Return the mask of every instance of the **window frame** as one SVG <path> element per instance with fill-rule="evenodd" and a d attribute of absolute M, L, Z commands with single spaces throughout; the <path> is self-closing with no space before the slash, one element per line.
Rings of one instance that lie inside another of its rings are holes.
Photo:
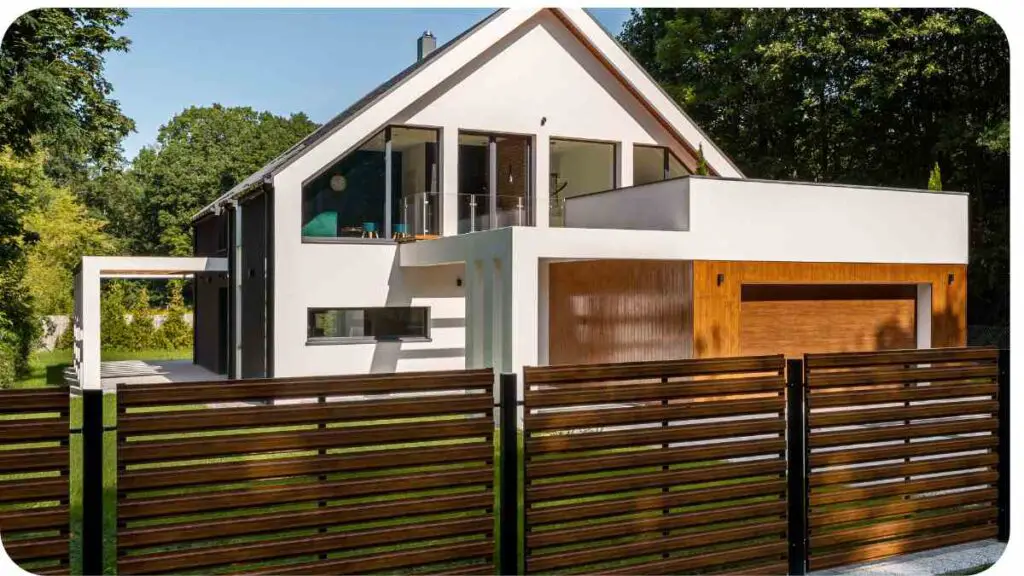
<path fill-rule="evenodd" d="M 393 342 L 432 342 L 431 329 L 431 306 L 342 306 L 340 307 L 307 307 L 306 312 L 307 322 L 306 345 L 333 345 L 356 344 L 371 344 Z M 365 311 L 389 308 L 393 309 L 418 310 L 425 310 L 425 318 L 422 336 L 407 335 L 397 336 L 314 336 L 310 335 L 314 314 L 319 312 L 336 311 L 351 311 L 358 310 Z"/>
<path fill-rule="evenodd" d="M 605 140 L 588 138 L 561 136 L 552 134 L 548 136 L 548 143 L 549 167 L 550 163 L 552 141 L 573 142 L 585 144 L 591 144 L 611 147 L 611 187 L 606 189 L 588 192 L 579 195 L 584 196 L 615 190 L 620 188 L 621 165 L 620 158 L 620 151 L 623 145 L 621 141 Z"/>
<path fill-rule="evenodd" d="M 636 173 L 635 162 L 636 148 L 659 149 L 662 151 L 662 179 L 648 182 L 650 184 L 689 176 L 694 174 L 679 157 L 667 146 L 655 144 L 647 144 L 633 143 L 634 165 L 633 181 L 635 186 Z M 670 159 L 674 159 L 683 169 L 685 173 L 683 176 L 670 177 L 670 171 L 671 163 Z"/>

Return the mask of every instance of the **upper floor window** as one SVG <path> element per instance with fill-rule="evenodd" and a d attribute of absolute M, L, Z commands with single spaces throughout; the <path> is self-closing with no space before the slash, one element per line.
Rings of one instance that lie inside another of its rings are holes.
<path fill-rule="evenodd" d="M 551 138 L 550 143 L 550 185 L 549 192 L 551 201 L 549 213 L 549 226 L 562 226 L 564 199 L 576 196 L 608 190 L 615 188 L 617 177 L 616 147 L 615 143 L 556 138 Z"/>
<path fill-rule="evenodd" d="M 633 185 L 641 185 L 684 176 L 690 173 L 678 158 L 667 147 L 643 145 L 634 145 L 633 156 L 634 175 L 633 180 Z"/>
<path fill-rule="evenodd" d="M 354 150 L 338 160 L 321 174 L 303 186 L 302 237 L 307 238 L 389 238 L 414 233 L 429 233 L 438 227 L 439 216 L 435 197 L 439 191 L 439 134 L 437 130 L 392 125 L 373 135 Z"/>

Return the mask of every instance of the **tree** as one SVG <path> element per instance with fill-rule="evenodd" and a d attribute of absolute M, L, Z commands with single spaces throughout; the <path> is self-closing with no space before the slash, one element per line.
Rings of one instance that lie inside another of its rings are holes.
<path fill-rule="evenodd" d="M 34 9 L 15 20 L 5 32 L 0 49 L 0 146 L 8 146 L 18 155 L 31 154 L 40 143 L 53 152 L 48 166 L 62 182 L 91 162 L 103 164 L 120 159 L 120 140 L 135 128 L 133 121 L 121 112 L 118 102 L 111 97 L 112 87 L 103 75 L 105 54 L 128 51 L 129 40 L 114 33 L 130 15 L 126 9 L 69 9 Z"/>
<path fill-rule="evenodd" d="M 173 280 L 170 284 L 170 300 L 166 312 L 166 318 L 157 331 L 155 338 L 156 345 L 163 349 L 182 349 L 191 347 L 193 342 L 193 334 L 191 329 L 184 319 L 186 311 L 183 300 L 181 283 Z"/>
<path fill-rule="evenodd" d="M 931 170 L 928 181 L 928 189 L 934 191 L 942 191 L 942 184 L 941 173 L 938 162 L 936 162 Z"/>
<path fill-rule="evenodd" d="M 123 281 L 113 280 L 101 296 L 100 314 L 101 318 L 101 344 L 103 349 L 111 349 L 126 350 L 131 349 L 131 343 L 126 316 L 127 312 L 125 287 Z"/>
<path fill-rule="evenodd" d="M 27 263 L 24 281 L 29 294 L 32 298 L 35 313 L 41 315 L 70 315 L 73 309 L 73 282 L 74 270 L 80 263 L 83 255 L 109 255 L 116 251 L 115 241 L 104 231 L 105 222 L 90 216 L 82 202 L 67 188 L 54 185 L 43 173 L 43 154 L 37 153 L 33 158 L 33 166 L 40 176 L 29 194 L 33 197 L 34 208 L 24 217 L 24 227 L 36 240 L 27 250 Z"/>
<path fill-rule="evenodd" d="M 943 187 L 971 193 L 971 231 L 968 314 L 971 324 L 1004 324 L 1008 323 L 1009 155 L 1009 45 L 999 25 L 984 13 L 968 9 L 652 9 L 634 10 L 619 39 L 748 176 L 898 187 L 921 187 L 921 177 L 937 160 L 943 167 Z"/>
<path fill-rule="evenodd" d="M 709 171 L 707 163 L 704 155 L 703 150 L 702 144 L 699 144 L 697 152 L 697 165 L 695 173 L 701 176 L 705 176 L 709 175 Z"/>
<path fill-rule="evenodd" d="M 132 171 L 143 189 L 141 228 L 150 234 L 141 247 L 148 253 L 176 255 L 186 255 L 192 252 L 190 221 L 195 212 L 228 190 L 315 129 L 316 125 L 301 113 L 286 118 L 244 107 L 226 107 L 216 104 L 210 107 L 189 107 L 160 128 L 156 146 L 142 149 L 133 163 Z"/>
<path fill-rule="evenodd" d="M 153 319 L 148 290 L 143 286 L 135 295 L 134 303 L 130 310 L 132 318 L 127 330 L 130 350 L 144 350 L 152 347 L 155 339 Z"/>

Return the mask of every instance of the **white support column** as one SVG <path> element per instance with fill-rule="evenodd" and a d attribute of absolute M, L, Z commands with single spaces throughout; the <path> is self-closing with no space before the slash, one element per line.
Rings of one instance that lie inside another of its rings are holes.
<path fill-rule="evenodd" d="M 534 226 L 541 228 L 549 227 L 550 216 L 550 144 L 547 132 L 536 134 L 531 147 L 533 154 L 532 160 L 534 184 Z"/>
<path fill-rule="evenodd" d="M 494 336 L 495 326 L 500 320 L 500 316 L 496 316 L 494 303 L 495 297 L 494 264 L 492 259 L 485 258 L 477 263 L 477 269 L 480 273 L 481 286 L 480 293 L 481 304 L 479 317 L 481 321 L 478 334 L 482 345 L 482 367 L 490 367 L 495 368 L 495 341 Z"/>
<path fill-rule="evenodd" d="M 466 262 L 464 283 L 465 289 L 466 351 L 466 369 L 473 369 L 486 367 L 485 360 L 485 350 L 484 331 L 486 324 L 486 308 L 487 304 L 484 300 L 485 281 L 483 265 L 481 261 L 471 259 Z"/>
<path fill-rule="evenodd" d="M 633 186 L 634 178 L 633 153 L 634 145 L 634 141 L 622 141 L 617 145 L 616 150 L 617 159 L 616 164 L 616 187 L 619 188 Z"/>
<path fill-rule="evenodd" d="M 101 379 L 101 345 L 100 270 L 92 263 L 84 260 L 79 274 L 81 295 L 79 297 L 81 305 L 79 318 L 75 319 L 76 333 L 76 354 L 78 358 L 77 375 L 81 389 L 99 390 L 102 386 Z"/>
<path fill-rule="evenodd" d="M 516 372 L 520 384 L 518 396 L 522 400 L 523 367 L 538 365 L 539 269 L 537 257 L 516 254 L 513 250 L 500 270 L 503 298 L 501 303 L 503 319 L 501 329 L 501 368 L 503 372 Z"/>
<path fill-rule="evenodd" d="M 442 179 L 440 199 L 442 215 L 440 233 L 444 236 L 458 235 L 458 129 L 454 126 L 445 126 L 441 132 L 441 151 Z M 468 270 L 471 263 L 467 263 Z"/>

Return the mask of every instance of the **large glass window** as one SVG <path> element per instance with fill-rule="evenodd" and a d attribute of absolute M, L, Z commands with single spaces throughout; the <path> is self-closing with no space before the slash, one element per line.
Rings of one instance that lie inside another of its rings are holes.
<path fill-rule="evenodd" d="M 429 307 L 374 307 L 372 308 L 314 308 L 308 310 L 307 336 L 310 341 L 380 341 L 429 338 Z"/>
<path fill-rule="evenodd" d="M 459 233 L 464 233 L 508 226 L 524 226 L 532 224 L 531 194 L 531 139 L 525 136 L 472 133 L 459 133 L 459 188 L 458 203 Z"/>
<path fill-rule="evenodd" d="M 551 138 L 550 143 L 550 210 L 550 226 L 563 226 L 564 199 L 590 193 L 613 189 L 616 181 L 616 145 L 611 143 Z"/>
<path fill-rule="evenodd" d="M 302 237 L 307 238 L 337 238 L 341 237 L 386 238 L 417 234 L 439 234 L 440 204 L 437 197 L 440 190 L 439 157 L 439 135 L 438 130 L 400 126 L 393 126 L 380 131 L 303 187 L 303 218 Z"/>
<path fill-rule="evenodd" d="M 641 185 L 684 176 L 690 173 L 682 163 L 668 148 L 657 146 L 635 145 L 633 151 L 634 176 L 633 185 Z"/>

